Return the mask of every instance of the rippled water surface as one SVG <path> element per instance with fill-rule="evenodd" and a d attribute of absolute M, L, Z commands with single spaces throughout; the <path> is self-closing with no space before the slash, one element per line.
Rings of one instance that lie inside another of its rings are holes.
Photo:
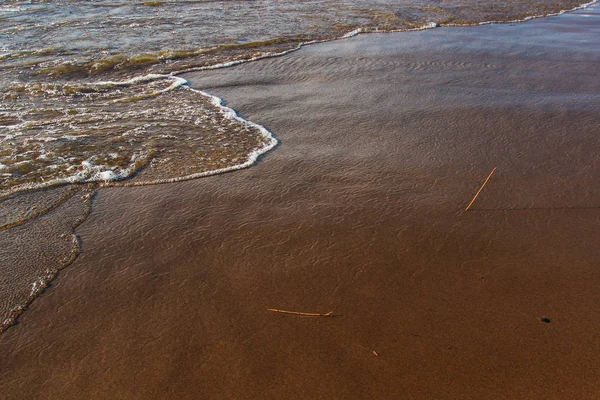
<path fill-rule="evenodd" d="M 93 183 L 63 186 L 13 196 L 0 203 L 0 215 L 15 222 L 0 232 L 0 283 L 3 310 L 52 284 L 0 338 L 0 396 L 3 400 L 95 398 L 238 399 L 597 399 L 600 388 L 599 294 L 600 190 L 600 69 L 600 5 L 585 10 L 523 23 L 366 35 L 308 46 L 282 57 L 273 57 L 228 68 L 182 74 L 191 87 L 216 95 L 249 120 L 269 128 L 281 143 L 254 167 L 205 179 L 153 186 L 100 188 L 92 198 Z M 313 318 L 269 312 L 266 308 L 314 313 L 334 312 L 335 318 Z M 469 211 L 464 210 L 494 166 L 498 169 Z M 149 83 L 158 91 L 179 81 L 163 77 Z M 66 269 L 71 252 L 82 254 Z"/>
<path fill-rule="evenodd" d="M 86 217 L 96 184 L 144 184 L 185 179 L 252 166 L 259 155 L 273 148 L 277 142 L 267 129 L 241 118 L 211 95 L 189 87 L 181 72 L 230 64 L 293 50 L 301 43 L 341 37 L 353 32 L 416 29 L 444 24 L 468 24 L 486 21 L 509 21 L 529 16 L 537 16 L 572 8 L 580 4 L 573 0 L 522 1 L 426 0 L 264 1 L 52 1 L 3 2 L 0 6 L 0 234 L 4 234 L 3 243 L 31 243 L 27 251 L 3 245 L 0 261 L 7 272 L 2 280 L 0 317 L 11 314 L 5 324 L 15 322 L 13 318 L 47 281 L 79 253 L 79 246 L 72 231 Z M 437 65 L 435 61 L 402 60 L 406 68 L 418 69 Z M 46 246 L 41 260 L 36 239 L 58 238 L 57 244 Z M 69 223 L 52 220 L 51 210 L 62 210 Z M 43 222 L 44 230 L 29 226 L 31 221 Z M 88 185 L 70 187 L 65 184 Z"/>
<path fill-rule="evenodd" d="M 191 92 L 164 75 L 195 67 L 213 65 L 291 49 L 301 42 L 340 36 L 358 28 L 369 30 L 408 29 L 435 23 L 464 23 L 489 20 L 503 20 L 564 9 L 574 5 L 573 1 L 496 2 L 454 1 L 304 1 L 300 2 L 242 1 L 197 1 L 117 2 L 105 1 L 76 1 L 13 2 L 0 5 L 0 87 L 2 91 L 0 115 L 0 193 L 14 192 L 33 186 L 47 186 L 53 182 L 106 181 L 128 178 L 150 165 L 154 167 L 150 175 L 155 179 L 175 178 L 246 163 L 251 152 L 264 150 L 267 140 L 262 133 L 238 120 L 225 121 L 223 111 L 200 94 Z M 140 80 L 157 71 L 163 75 Z"/>

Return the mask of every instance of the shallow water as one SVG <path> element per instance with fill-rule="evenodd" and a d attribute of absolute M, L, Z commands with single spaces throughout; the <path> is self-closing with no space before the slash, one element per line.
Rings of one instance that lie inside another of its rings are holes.
<path fill-rule="evenodd" d="M 321 1 L 294 3 L 250 2 L 78 2 L 53 1 L 3 4 L 0 9 L 2 106 L 0 110 L 0 225 L 5 243 L 28 242 L 33 255 L 22 255 L 6 246 L 0 257 L 8 276 L 19 276 L 19 282 L 7 278 L 3 283 L 2 314 L 8 326 L 37 293 L 37 281 L 50 279 L 80 253 L 79 245 L 73 242 L 73 231 L 87 213 L 95 188 L 94 182 L 129 185 L 175 180 L 238 169 L 253 164 L 259 155 L 276 145 L 270 131 L 239 118 L 210 95 L 189 88 L 178 72 L 249 59 L 296 48 L 299 42 L 334 38 L 360 28 L 366 31 L 414 28 L 434 23 L 468 23 L 491 20 L 509 20 L 527 15 L 541 14 L 575 6 L 572 2 L 503 3 L 502 7 L 487 2 L 403 2 Z M 486 60 L 466 61 L 459 56 L 441 61 L 428 56 L 390 57 L 374 62 L 367 49 L 350 66 L 331 55 L 314 65 L 289 66 L 296 58 L 285 58 L 275 68 L 291 78 L 313 84 L 341 74 L 351 77 L 359 70 L 372 68 L 371 74 L 387 76 L 389 69 L 408 73 L 447 74 L 434 85 L 451 84 L 454 69 L 471 75 L 511 68 Z M 77 200 L 83 203 L 52 231 L 38 229 L 38 224 L 48 227 L 45 221 L 66 209 Z M 586 90 L 594 90 L 593 85 L 581 85 L 580 93 L 552 93 L 556 101 L 579 103 Z M 261 70 L 258 63 L 252 79 L 259 88 L 279 83 L 277 79 Z M 365 111 L 363 105 L 380 102 L 380 94 L 365 94 L 356 100 L 358 116 Z M 47 247 L 43 263 L 34 252 L 49 237 L 61 244 Z M 461 89 L 446 85 L 444 102 L 462 98 Z M 516 105 L 515 98 L 498 96 L 489 106 Z M 343 123 L 347 107 L 316 112 L 331 113 Z M 417 99 L 410 100 L 415 112 L 427 111 L 429 98 L 419 108 Z M 528 91 L 537 83 L 534 76 L 523 87 Z M 198 87 L 214 87 L 218 82 L 208 81 Z M 307 76 L 307 67 L 316 67 L 315 73 Z M 423 89 L 418 83 L 411 89 L 416 93 Z M 530 68 L 543 68 L 542 60 Z M 583 62 L 572 68 L 587 69 Z M 284 94 L 274 100 L 287 101 Z M 77 183 L 72 187 L 61 187 L 66 183 Z M 55 188 L 42 192 L 35 188 Z M 478 78 L 469 78 L 474 85 Z"/>
<path fill-rule="evenodd" d="M 598 97 L 598 6 L 583 11 L 524 24 L 443 29 L 398 34 L 360 35 L 347 40 L 305 47 L 296 53 L 226 69 L 184 75 L 192 85 L 224 98 L 243 115 L 277 133 L 281 145 L 252 168 L 188 182 L 141 187 L 99 189 L 90 218 L 77 230 L 84 250 L 20 320 L 0 337 L 3 374 L 0 388 L 5 398 L 167 398 L 200 398 L 547 399 L 597 399 L 600 368 L 599 233 Z M 313 319 L 269 313 L 266 307 L 309 312 L 335 312 L 336 318 Z M 469 212 L 463 210 L 492 168 L 499 168 Z"/>
<path fill-rule="evenodd" d="M 508 2 L 498 11 L 490 3 L 462 1 L 449 5 L 415 1 L 389 2 L 343 1 L 276 2 L 216 1 L 122 2 L 104 1 L 63 1 L 6 3 L 0 6 L 0 84 L 3 105 L 0 110 L 0 195 L 63 182 L 110 181 L 132 178 L 152 162 L 154 179 L 179 178 L 196 173 L 244 164 L 252 152 L 265 150 L 261 133 L 237 121 L 219 127 L 223 119 L 218 107 L 209 105 L 200 93 L 186 91 L 181 82 L 170 76 L 149 77 L 151 73 L 167 74 L 195 67 L 213 65 L 291 49 L 301 42 L 339 37 L 355 29 L 374 30 L 407 29 L 429 24 L 501 20 L 571 8 L 576 4 L 570 1 L 528 3 Z M 97 84 L 101 82 L 126 82 L 136 77 L 130 84 Z M 174 132 L 187 136 L 181 140 L 172 140 Z M 222 131 L 230 131 L 236 137 L 222 137 Z"/>

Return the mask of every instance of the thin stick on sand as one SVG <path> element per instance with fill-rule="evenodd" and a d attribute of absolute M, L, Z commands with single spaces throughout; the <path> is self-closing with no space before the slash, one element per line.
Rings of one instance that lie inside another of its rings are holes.
<path fill-rule="evenodd" d="M 315 313 L 308 313 L 292 311 L 288 311 L 284 310 L 267 308 L 268 311 L 286 314 L 297 315 L 301 316 L 316 317 L 329 317 L 333 316 L 333 312 L 331 311 L 325 314 Z"/>
<path fill-rule="evenodd" d="M 493 168 L 493 169 L 486 179 L 483 184 L 475 195 L 472 200 L 466 208 L 465 211 L 468 211 L 475 201 L 482 191 L 485 186 L 488 182 L 496 170 L 496 167 Z"/>

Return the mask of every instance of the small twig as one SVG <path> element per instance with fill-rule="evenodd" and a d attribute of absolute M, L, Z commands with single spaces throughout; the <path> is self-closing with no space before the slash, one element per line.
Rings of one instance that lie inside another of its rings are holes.
<path fill-rule="evenodd" d="M 488 182 L 496 170 L 496 167 L 494 167 L 490 174 L 488 176 L 483 184 L 475 195 L 471 202 L 469 204 L 466 208 L 465 211 L 468 211 L 475 201 L 483 189 L 484 187 Z"/>
<path fill-rule="evenodd" d="M 267 308 L 268 311 L 286 314 L 296 315 L 314 317 L 329 317 L 333 316 L 333 312 L 331 311 L 325 314 L 315 313 L 308 313 L 292 311 L 286 311 L 284 310 Z"/>

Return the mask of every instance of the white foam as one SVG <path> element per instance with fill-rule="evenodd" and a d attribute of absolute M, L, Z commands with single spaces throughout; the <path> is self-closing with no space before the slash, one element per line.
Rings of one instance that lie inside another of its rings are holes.
<path fill-rule="evenodd" d="M 143 76 L 135 77 L 125 81 L 101 81 L 93 83 L 94 86 L 114 86 L 119 87 L 136 85 L 137 84 L 150 82 L 164 79 L 173 80 L 173 83 L 165 89 L 158 90 L 148 94 L 144 95 L 144 97 L 150 97 L 155 96 L 172 91 L 189 83 L 184 79 L 171 74 L 167 75 L 163 74 L 149 74 Z M 117 99 L 112 102 L 120 102 L 124 99 Z"/>
<path fill-rule="evenodd" d="M 485 21 L 473 24 L 443 24 L 439 26 L 447 27 L 455 27 L 475 25 L 481 25 L 504 24 L 511 24 L 525 22 L 535 19 L 558 16 L 567 13 L 579 10 L 584 9 L 596 3 L 599 0 L 593 0 L 593 1 L 580 5 L 570 9 L 563 10 L 553 13 L 533 15 L 534 16 L 528 16 L 521 19 L 510 20 L 506 21 Z"/>
<path fill-rule="evenodd" d="M 188 81 L 182 78 L 174 76 L 165 76 L 165 78 L 172 79 L 174 80 L 173 84 L 172 84 L 168 87 L 165 89 L 159 91 L 159 93 L 165 93 L 176 89 L 187 84 L 189 82 Z"/>
<path fill-rule="evenodd" d="M 136 160 L 140 158 L 144 159 L 148 157 L 147 153 L 132 156 L 131 163 L 126 169 L 107 169 L 107 167 L 102 165 L 95 165 L 91 159 L 81 162 L 82 169 L 72 175 L 65 177 L 49 180 L 42 183 L 31 183 L 19 185 L 8 190 L 0 191 L 0 199 L 16 193 L 47 188 L 65 184 L 98 182 L 103 183 L 126 179 L 135 173 L 137 169 Z M 68 171 L 76 168 L 74 165 L 66 169 Z"/>
<path fill-rule="evenodd" d="M 363 28 L 359 28 L 345 34 L 341 37 L 342 39 L 345 38 L 349 38 L 357 35 L 360 33 L 364 32 Z"/>
<path fill-rule="evenodd" d="M 118 174 L 111 170 L 107 171 L 102 171 L 95 174 L 94 174 L 93 178 L 94 178 L 100 181 L 110 181 L 119 179 L 123 175 L 119 174 Z"/>
<path fill-rule="evenodd" d="M 235 119 L 243 123 L 258 129 L 269 141 L 267 145 L 250 153 L 246 162 L 225 168 L 193 174 L 181 177 L 159 180 L 148 182 L 134 182 L 127 185 L 129 186 L 139 186 L 149 184 L 166 183 L 186 180 L 229 172 L 246 168 L 251 166 L 255 163 L 259 156 L 274 148 L 278 143 L 272 133 L 262 126 L 250 121 L 240 118 L 234 110 L 223 105 L 222 99 L 200 90 L 187 87 L 188 89 L 201 94 L 210 98 L 214 104 L 222 109 L 228 118 Z M 188 68 L 183 70 L 171 72 L 168 76 L 176 76 L 184 73 L 225 68 L 245 63 L 259 60 L 267 58 L 278 57 L 294 52 L 307 45 L 332 41 L 337 40 L 350 38 L 362 33 L 370 33 L 362 28 L 358 28 L 337 38 L 329 39 L 308 41 L 298 44 L 295 48 L 276 53 L 268 53 L 248 59 L 232 61 L 209 66 Z M 401 29 L 388 32 L 418 31 L 437 28 L 443 26 L 452 26 L 430 22 L 420 27 L 412 29 Z M 560 15 L 566 12 L 574 11 L 585 8 L 597 2 L 599 0 L 594 0 L 590 2 L 571 9 L 552 14 L 545 15 L 548 16 Z M 542 17 L 544 16 L 535 16 L 519 21 L 523 22 L 529 19 Z M 489 24 L 494 22 L 486 22 Z"/>
<path fill-rule="evenodd" d="M 276 53 L 267 53 L 247 59 L 231 61 L 202 67 L 196 67 L 175 71 L 168 74 L 149 74 L 132 78 L 125 81 L 102 81 L 94 83 L 94 85 L 105 86 L 128 86 L 163 79 L 170 79 L 175 81 L 169 86 L 154 93 L 159 94 L 172 91 L 181 87 L 191 90 L 210 99 L 212 103 L 220 109 L 227 118 L 235 120 L 258 130 L 267 141 L 266 145 L 251 152 L 245 162 L 219 169 L 178 177 L 147 182 L 131 182 L 126 186 L 138 186 L 152 184 L 174 182 L 204 177 L 247 168 L 255 164 L 259 156 L 273 149 L 278 143 L 273 134 L 262 126 L 239 117 L 233 109 L 224 106 L 221 99 L 205 92 L 186 86 L 188 81 L 176 75 L 191 72 L 224 68 L 263 59 L 282 56 L 298 50 L 304 46 L 319 43 L 350 38 L 362 33 L 388 33 L 425 30 L 439 27 L 468 26 L 457 24 L 440 24 L 431 22 L 417 28 L 383 31 L 368 31 L 362 28 L 356 29 L 337 38 L 309 41 L 301 43 L 291 49 Z M 6 191 L 0 191 L 0 197 L 23 191 L 44 188 L 62 184 L 82 182 L 103 182 L 105 186 L 112 182 L 125 179 L 132 175 L 136 169 L 134 163 L 127 169 L 116 172 L 112 170 L 104 170 L 99 167 L 90 165 L 74 175 L 49 181 L 39 184 L 25 184 Z M 513 23 L 524 22 L 535 18 L 550 17 L 586 8 L 596 3 L 599 0 L 594 0 L 571 9 L 549 14 L 526 17 L 520 20 L 504 21 L 487 21 L 471 25 L 482 25 L 502 23 Z"/>
<path fill-rule="evenodd" d="M 230 67 L 246 63 L 263 59 L 277 57 L 285 55 L 293 52 L 299 50 L 303 46 L 310 44 L 329 41 L 329 39 L 324 40 L 304 42 L 291 49 L 276 53 L 266 53 L 261 55 L 246 59 L 231 61 L 207 66 L 199 67 L 194 67 L 176 71 L 171 72 L 168 76 L 174 76 L 179 75 L 184 73 L 200 71 L 212 70 Z"/>
<path fill-rule="evenodd" d="M 40 293 L 46 288 L 48 284 L 48 280 L 44 277 L 41 277 L 32 283 L 31 293 L 30 291 L 30 297 L 35 297 Z"/>
<path fill-rule="evenodd" d="M 125 81 L 103 81 L 95 82 L 94 85 L 103 86 L 128 86 L 140 83 L 143 83 L 159 79 L 163 79 L 169 76 L 168 75 L 158 74 L 148 74 L 141 76 L 135 77 Z"/>
<path fill-rule="evenodd" d="M 264 127 L 251 121 L 242 118 L 232 109 L 223 105 L 223 101 L 218 97 L 202 91 L 185 86 L 186 89 L 202 95 L 210 99 L 212 104 L 218 107 L 226 118 L 237 121 L 245 125 L 258 130 L 265 139 L 267 139 L 267 143 L 263 147 L 256 149 L 249 153 L 245 162 L 223 168 L 171 178 L 148 181 L 127 183 L 123 186 L 142 186 L 154 184 L 178 182 L 188 180 L 230 172 L 247 168 L 255 164 L 259 157 L 274 148 L 279 143 L 273 134 Z"/>
<path fill-rule="evenodd" d="M 524 22 L 536 18 L 550 17 L 586 8 L 598 2 L 597 0 L 592 1 L 570 9 L 548 14 L 532 16 L 520 20 L 504 21 L 487 21 L 474 24 L 442 24 L 434 22 L 430 22 L 421 26 L 416 28 L 387 30 L 383 31 L 377 30 L 368 30 L 364 28 L 358 28 L 339 37 L 303 42 L 291 49 L 275 53 L 267 53 L 247 59 L 231 61 L 202 67 L 195 67 L 171 72 L 169 75 L 173 76 L 191 72 L 210 70 L 230 67 L 267 58 L 280 57 L 296 51 L 305 46 L 319 43 L 323 43 L 337 40 L 348 39 L 363 33 L 396 33 L 403 32 L 418 31 L 443 27 L 459 27 L 503 23 L 513 23 Z"/>

